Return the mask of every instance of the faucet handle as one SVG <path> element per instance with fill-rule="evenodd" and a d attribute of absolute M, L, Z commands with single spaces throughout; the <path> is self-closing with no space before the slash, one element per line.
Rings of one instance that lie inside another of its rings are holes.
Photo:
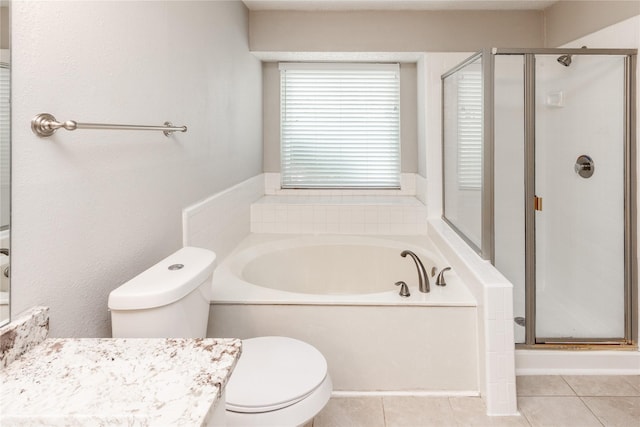
<path fill-rule="evenodd" d="M 400 290 L 399 295 L 403 297 L 409 297 L 410 295 L 410 293 L 407 284 L 403 281 L 399 281 L 395 283 L 396 286 L 400 286 L 401 287 Z"/>
<path fill-rule="evenodd" d="M 435 284 L 439 286 L 446 286 L 446 282 L 444 278 L 444 273 L 449 270 L 451 270 L 451 267 L 447 267 L 443 269 L 442 269 L 438 275 Z"/>

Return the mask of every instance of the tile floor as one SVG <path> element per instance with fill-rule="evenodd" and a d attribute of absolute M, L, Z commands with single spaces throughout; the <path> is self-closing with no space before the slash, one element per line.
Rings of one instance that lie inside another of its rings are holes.
<path fill-rule="evenodd" d="M 523 376 L 517 377 L 518 404 L 521 416 L 505 417 L 486 417 L 484 402 L 478 397 L 364 397 L 332 398 L 326 407 L 313 421 L 313 427 L 430 427 L 478 426 L 567 427 L 612 426 L 640 427 L 640 375 L 634 376 Z"/>

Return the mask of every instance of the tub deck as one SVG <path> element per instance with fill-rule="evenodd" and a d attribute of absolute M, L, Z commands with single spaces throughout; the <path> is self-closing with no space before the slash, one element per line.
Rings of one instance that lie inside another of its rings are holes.
<path fill-rule="evenodd" d="M 431 293 L 419 293 L 417 271 L 412 279 L 407 280 L 411 297 L 400 297 L 399 290 L 393 282 L 389 282 L 389 291 L 383 292 L 355 294 L 313 294 L 282 291 L 254 285 L 241 278 L 241 271 L 246 262 L 269 251 L 291 248 L 296 246 L 320 243 L 325 244 L 336 244 L 340 242 L 363 244 L 368 242 L 396 248 L 399 254 L 404 249 L 426 252 L 434 259 L 439 270 L 448 265 L 433 243 L 425 236 L 293 236 L 289 234 L 251 234 L 236 248 L 230 256 L 221 263 L 215 271 L 211 293 L 211 302 L 217 304 L 273 304 L 284 305 L 288 304 L 323 305 L 435 306 L 473 307 L 477 305 L 476 300 L 454 270 L 448 271 L 445 276 L 447 285 L 443 287 L 435 285 L 435 279 L 431 278 Z"/>

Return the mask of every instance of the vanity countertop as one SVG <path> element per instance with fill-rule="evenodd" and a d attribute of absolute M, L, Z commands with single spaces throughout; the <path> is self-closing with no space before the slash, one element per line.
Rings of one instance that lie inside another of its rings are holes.
<path fill-rule="evenodd" d="M 210 418 L 241 352 L 241 341 L 237 339 L 47 339 L 5 368 L 0 373 L 0 424 L 4 426 L 14 425 L 135 426 L 201 426 Z"/>

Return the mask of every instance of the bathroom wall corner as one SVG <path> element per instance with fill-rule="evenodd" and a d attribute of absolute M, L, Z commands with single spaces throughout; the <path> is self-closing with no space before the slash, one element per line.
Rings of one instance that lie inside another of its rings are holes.
<path fill-rule="evenodd" d="M 415 174 L 415 192 L 416 198 L 422 202 L 426 207 L 428 204 L 428 193 L 427 189 L 428 187 L 426 178 L 419 174 Z"/>

